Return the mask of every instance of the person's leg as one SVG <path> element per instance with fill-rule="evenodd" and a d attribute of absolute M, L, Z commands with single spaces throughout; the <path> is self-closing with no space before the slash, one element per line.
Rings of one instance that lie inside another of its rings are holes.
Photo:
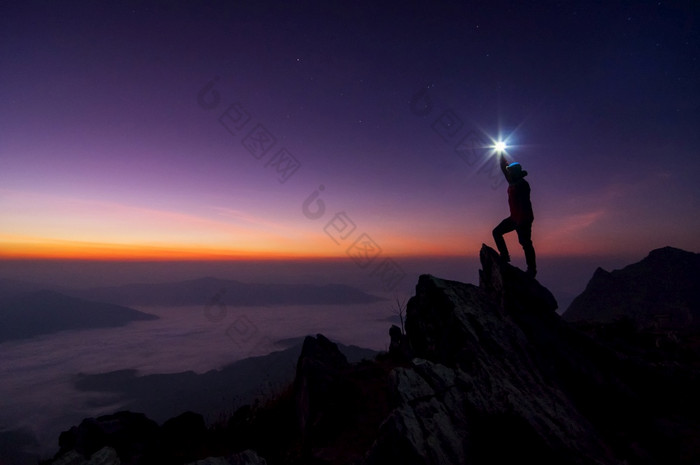
<path fill-rule="evenodd" d="M 527 267 L 527 273 L 533 277 L 536 275 L 536 256 L 533 244 L 531 238 L 531 233 L 532 223 L 528 223 L 517 227 L 516 231 L 518 235 L 518 239 L 523 248 L 525 255 Z"/>
<path fill-rule="evenodd" d="M 501 222 L 493 231 L 492 234 L 498 250 L 501 257 L 504 261 L 509 262 L 510 258 L 509 254 L 503 235 L 516 229 L 516 223 L 509 217 Z"/>

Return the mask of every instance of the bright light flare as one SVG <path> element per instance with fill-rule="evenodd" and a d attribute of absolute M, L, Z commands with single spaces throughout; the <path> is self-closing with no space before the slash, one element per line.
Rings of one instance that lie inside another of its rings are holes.
<path fill-rule="evenodd" d="M 502 153 L 506 151 L 507 147 L 507 143 L 504 141 L 497 141 L 494 145 L 494 150 L 498 153 Z"/>

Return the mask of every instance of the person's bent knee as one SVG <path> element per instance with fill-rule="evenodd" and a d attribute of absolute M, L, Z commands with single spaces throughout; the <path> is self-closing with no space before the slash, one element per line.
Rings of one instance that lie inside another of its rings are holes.
<path fill-rule="evenodd" d="M 524 248 L 533 247 L 533 243 L 531 239 L 525 239 L 519 238 L 519 241 L 520 245 L 524 247 Z"/>

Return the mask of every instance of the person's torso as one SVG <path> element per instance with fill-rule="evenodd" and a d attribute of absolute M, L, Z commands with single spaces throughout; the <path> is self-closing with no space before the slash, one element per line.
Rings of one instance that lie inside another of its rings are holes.
<path fill-rule="evenodd" d="M 508 189 L 508 200 L 511 216 L 518 224 L 525 221 L 532 221 L 534 217 L 530 200 L 530 185 L 523 179 L 522 179 L 512 184 L 509 184 Z"/>

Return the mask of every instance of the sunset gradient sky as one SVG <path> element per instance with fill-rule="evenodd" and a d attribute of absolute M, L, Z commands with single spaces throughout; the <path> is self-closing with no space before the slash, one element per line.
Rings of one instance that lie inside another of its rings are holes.
<path fill-rule="evenodd" d="M 700 252 L 700 154 L 700 70 L 697 2 L 396 2 L 74 2 L 4 2 L 0 20 L 0 258 L 189 259 L 343 257 L 361 253 L 386 257 L 475 255 L 483 242 L 492 244 L 491 229 L 507 215 L 506 188 L 484 145 L 499 137 L 509 140 L 509 155 L 529 172 L 535 218 L 533 238 L 539 256 L 622 255 L 640 258 L 651 249 L 668 245 Z M 508 237 L 510 248 L 518 248 L 515 237 Z"/>

